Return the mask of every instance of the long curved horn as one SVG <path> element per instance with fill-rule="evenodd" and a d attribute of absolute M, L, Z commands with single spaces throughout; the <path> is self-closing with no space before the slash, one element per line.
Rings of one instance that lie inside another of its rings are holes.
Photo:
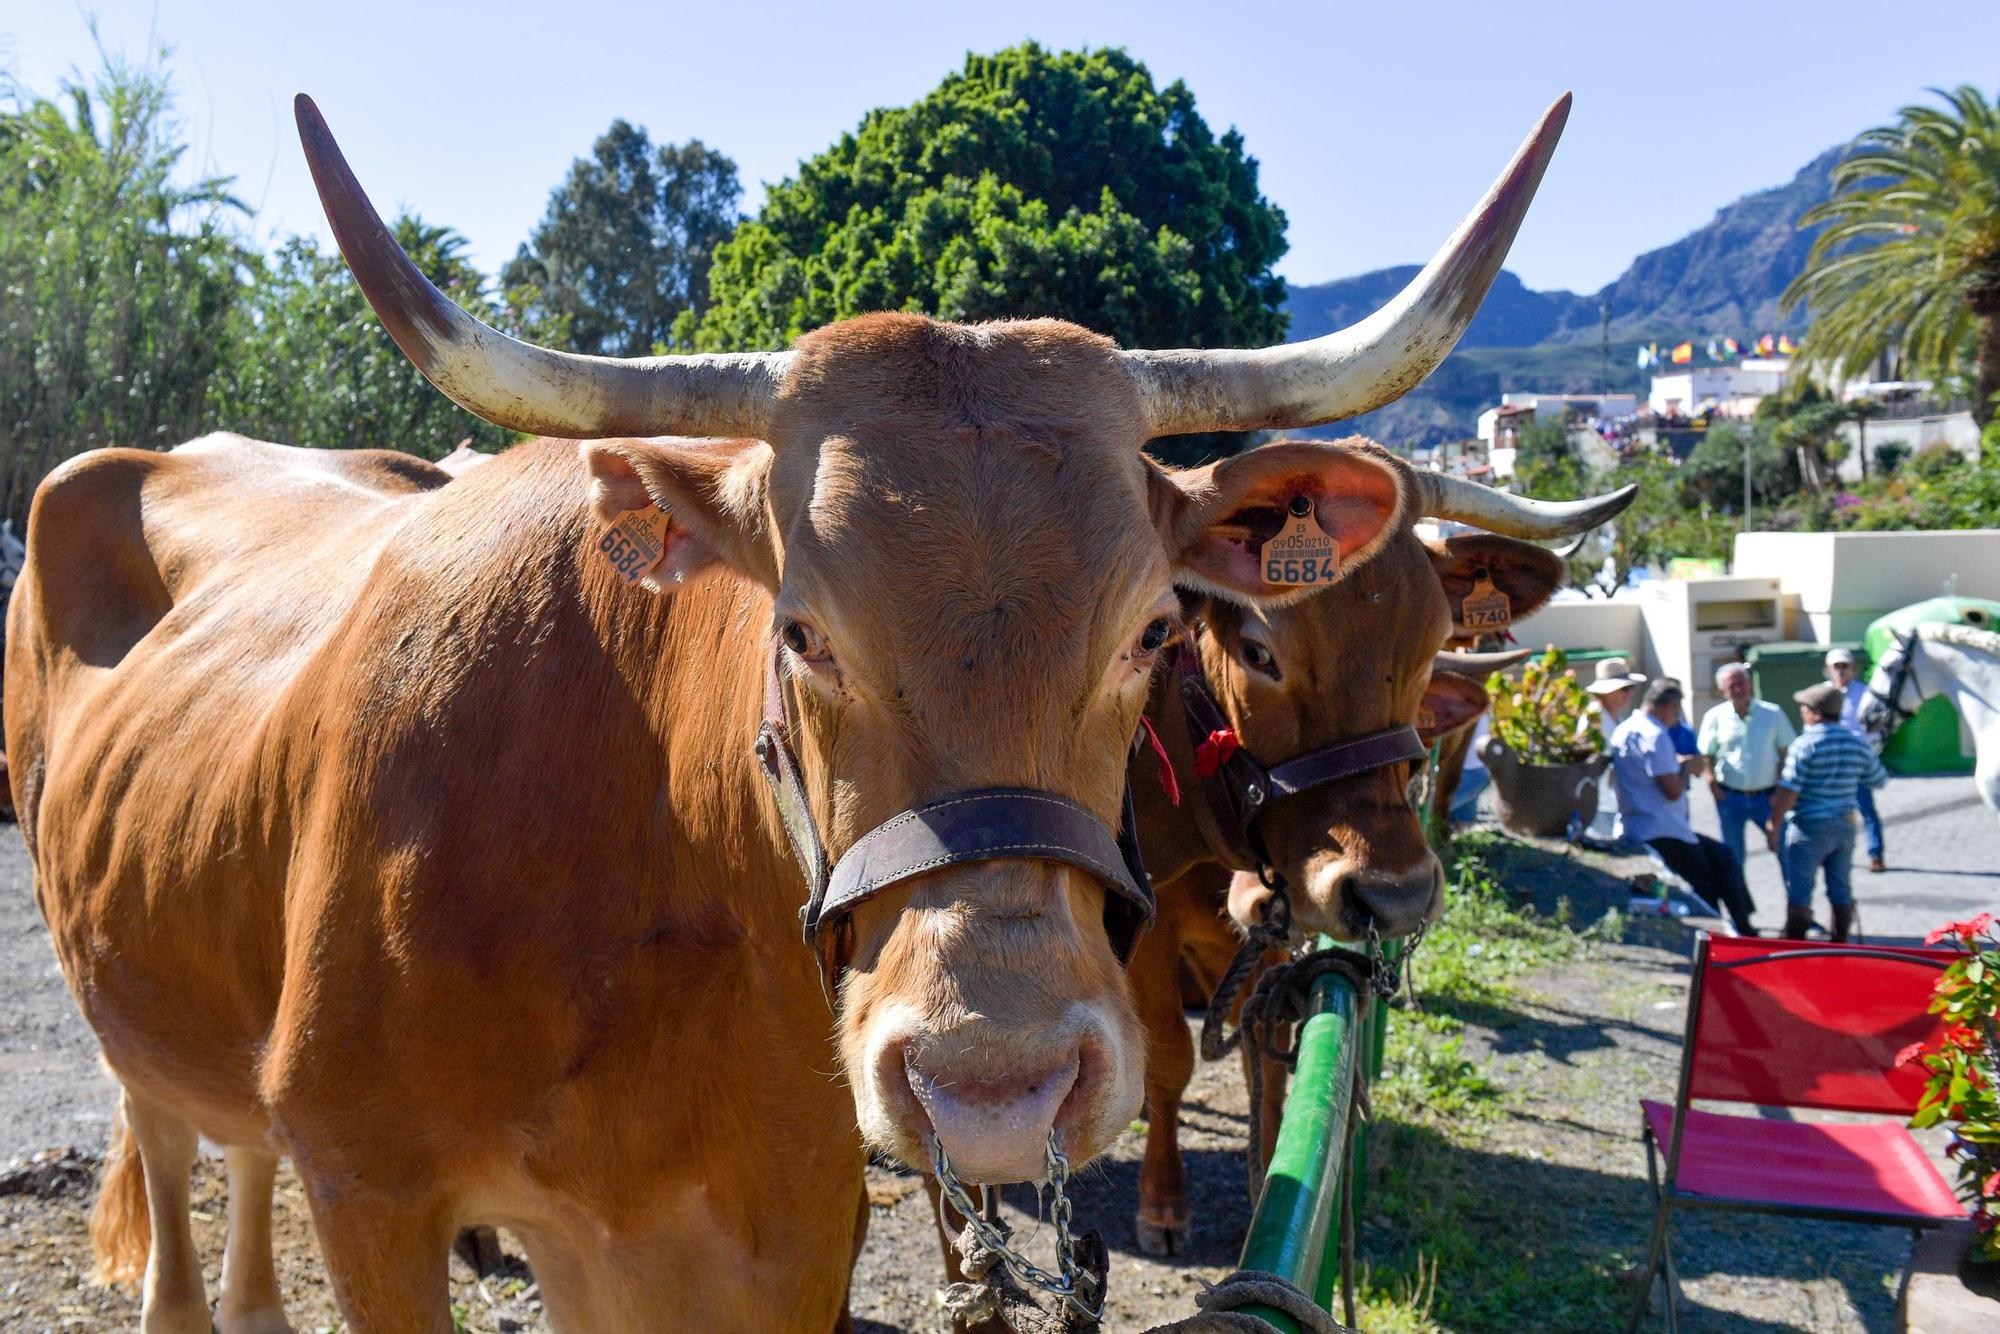
<path fill-rule="evenodd" d="M 1537 651 L 1529 647 L 1511 650 L 1484 652 L 1442 650 L 1434 655 L 1433 670 L 1454 672 L 1481 682 L 1492 671 L 1504 671 L 1534 656 Z"/>
<path fill-rule="evenodd" d="M 667 434 L 760 437 L 766 435 L 773 404 L 790 365 L 791 353 L 720 354 L 617 359 L 558 352 L 523 342 L 486 326 L 437 290 L 401 250 L 362 191 L 312 99 L 301 93 L 295 100 L 295 112 L 304 151 L 339 248 L 376 313 L 399 347 L 434 386 L 473 414 L 510 429 L 569 438 Z"/>
<path fill-rule="evenodd" d="M 1561 134 L 1572 100 L 1566 92 L 1549 108 L 1494 185 L 1425 268 L 1389 303 L 1355 325 L 1306 342 L 1256 350 L 1133 350 L 1121 354 L 1135 378 L 1147 416 L 1149 436 L 1208 431 L 1310 426 L 1354 416 L 1392 402 L 1420 383 L 1456 345 L 1498 273 Z"/>
<path fill-rule="evenodd" d="M 1572 540 L 1550 550 L 1559 558 L 1566 561 L 1575 556 L 1588 540 L 1591 530 L 1584 530 Z"/>
<path fill-rule="evenodd" d="M 1637 484 L 1630 484 L 1605 495 L 1567 502 L 1542 501 L 1501 491 L 1452 475 L 1428 471 L 1413 471 L 1418 515 L 1460 522 L 1512 537 L 1542 539 L 1558 538 L 1586 532 L 1623 512 L 1637 496 Z"/>

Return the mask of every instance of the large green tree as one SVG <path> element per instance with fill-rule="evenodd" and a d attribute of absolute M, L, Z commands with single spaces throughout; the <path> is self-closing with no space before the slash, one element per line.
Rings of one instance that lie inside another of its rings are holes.
<path fill-rule="evenodd" d="M 2000 392 L 2000 110 L 1973 86 L 1936 92 L 1945 105 L 1903 107 L 1896 123 L 1869 130 L 1833 172 L 1834 196 L 1801 217 L 1800 227 L 1824 226 L 1809 253 L 1806 270 L 1785 290 L 1786 302 L 1808 301 L 1815 317 L 1803 351 L 1811 362 L 1857 370 L 1887 352 L 1902 357 L 1906 375 L 1942 379 L 1964 374 L 1971 382 L 1974 415 L 1983 425 L 1994 416 L 1994 395 Z"/>
<path fill-rule="evenodd" d="M 181 151 L 167 80 L 158 71 L 110 61 L 92 85 L 66 83 L 54 98 L 37 96 L 0 79 L 0 451 L 1 513 L 21 524 L 34 489 L 48 469 L 73 454 L 98 446 L 170 446 L 200 431 L 208 379 L 232 353 L 228 330 L 249 258 L 238 221 L 243 211 L 222 179 L 177 180 Z"/>
<path fill-rule="evenodd" d="M 426 382 L 383 329 L 338 253 L 325 250 L 312 238 L 293 237 L 259 265 L 257 279 L 240 307 L 231 336 L 236 351 L 211 385 L 210 413 L 215 425 L 287 444 L 325 448 L 368 447 L 397 449 L 431 458 L 440 458 L 466 437 L 490 447 L 513 438 L 510 433 L 465 413 Z M 485 294 L 483 278 L 463 254 L 465 239 L 453 230 L 404 215 L 391 226 L 397 240 L 429 279 L 456 302 L 492 324 L 511 323 Z"/>
<path fill-rule="evenodd" d="M 734 161 L 696 141 L 654 148 L 646 131 L 619 118 L 593 146 L 591 157 L 576 159 L 564 183 L 552 193 L 545 216 L 501 274 L 501 283 L 532 320 L 547 328 L 566 321 L 568 345 L 579 352 L 614 356 L 643 356 L 671 347 L 676 318 L 685 312 L 697 316 L 707 305 L 709 263 L 715 247 L 737 227 L 741 190 Z"/>
<path fill-rule="evenodd" d="M 715 251 L 709 311 L 680 321 L 685 340 L 703 351 L 777 348 L 822 323 L 874 310 L 915 310 L 955 321 L 1054 315 L 1095 329 L 1128 346 L 1255 346 L 1284 337 L 1283 284 L 1271 269 L 1286 247 L 1284 214 L 1258 192 L 1256 166 L 1235 130 L 1217 136 L 1200 116 L 1184 83 L 1157 88 L 1146 67 L 1120 50 L 1053 53 L 1031 43 L 989 56 L 976 56 L 915 105 L 870 112 L 859 127 L 770 190 L 763 209 Z"/>

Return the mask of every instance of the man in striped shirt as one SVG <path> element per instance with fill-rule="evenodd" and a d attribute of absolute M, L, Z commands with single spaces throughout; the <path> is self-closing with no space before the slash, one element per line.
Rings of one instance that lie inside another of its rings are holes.
<path fill-rule="evenodd" d="M 1811 921 L 1811 902 L 1816 878 L 1823 867 L 1832 915 L 1832 940 L 1846 941 L 1853 923 L 1851 873 L 1858 791 L 1879 788 L 1887 779 L 1886 771 L 1869 743 L 1840 726 L 1843 702 L 1841 690 L 1823 682 L 1794 693 L 1806 729 L 1788 753 L 1771 805 L 1770 848 L 1780 856 L 1788 900 L 1785 937 L 1803 940 Z"/>

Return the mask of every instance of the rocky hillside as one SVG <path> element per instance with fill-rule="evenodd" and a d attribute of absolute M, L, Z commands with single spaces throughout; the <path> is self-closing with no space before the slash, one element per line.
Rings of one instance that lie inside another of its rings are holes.
<path fill-rule="evenodd" d="M 1797 218 L 1830 192 L 1830 171 L 1845 149 L 1824 152 L 1785 185 L 1753 193 L 1721 209 L 1708 224 L 1671 244 L 1642 255 L 1616 280 L 1595 294 L 1532 290 L 1504 270 L 1456 351 L 1426 384 L 1397 404 L 1330 430 L 1343 434 L 1356 430 L 1402 447 L 1471 435 L 1476 415 L 1505 389 L 1587 392 L 1599 389 L 1604 366 L 1599 343 L 1600 308 L 1609 303 L 1611 320 L 1610 389 L 1644 390 L 1650 373 L 1637 371 L 1632 353 L 1639 342 L 1730 335 L 1746 340 L 1766 331 L 1804 332 L 1808 312 L 1779 316 L 1779 295 L 1803 264 L 1812 236 L 1797 229 Z M 1292 339 L 1311 338 L 1360 319 L 1396 293 L 1419 269 L 1407 264 L 1327 283 L 1288 289 Z"/>

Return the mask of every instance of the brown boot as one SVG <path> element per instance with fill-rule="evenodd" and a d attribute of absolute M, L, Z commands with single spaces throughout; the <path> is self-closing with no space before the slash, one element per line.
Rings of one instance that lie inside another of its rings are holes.
<path fill-rule="evenodd" d="M 1788 906 L 1783 935 L 1785 939 L 1804 940 L 1812 923 L 1810 907 Z"/>
<path fill-rule="evenodd" d="M 1830 938 L 1834 943 L 1843 943 L 1849 940 L 1855 914 L 1854 906 L 1850 903 L 1845 905 L 1832 905 L 1831 912 L 1832 916 Z"/>

